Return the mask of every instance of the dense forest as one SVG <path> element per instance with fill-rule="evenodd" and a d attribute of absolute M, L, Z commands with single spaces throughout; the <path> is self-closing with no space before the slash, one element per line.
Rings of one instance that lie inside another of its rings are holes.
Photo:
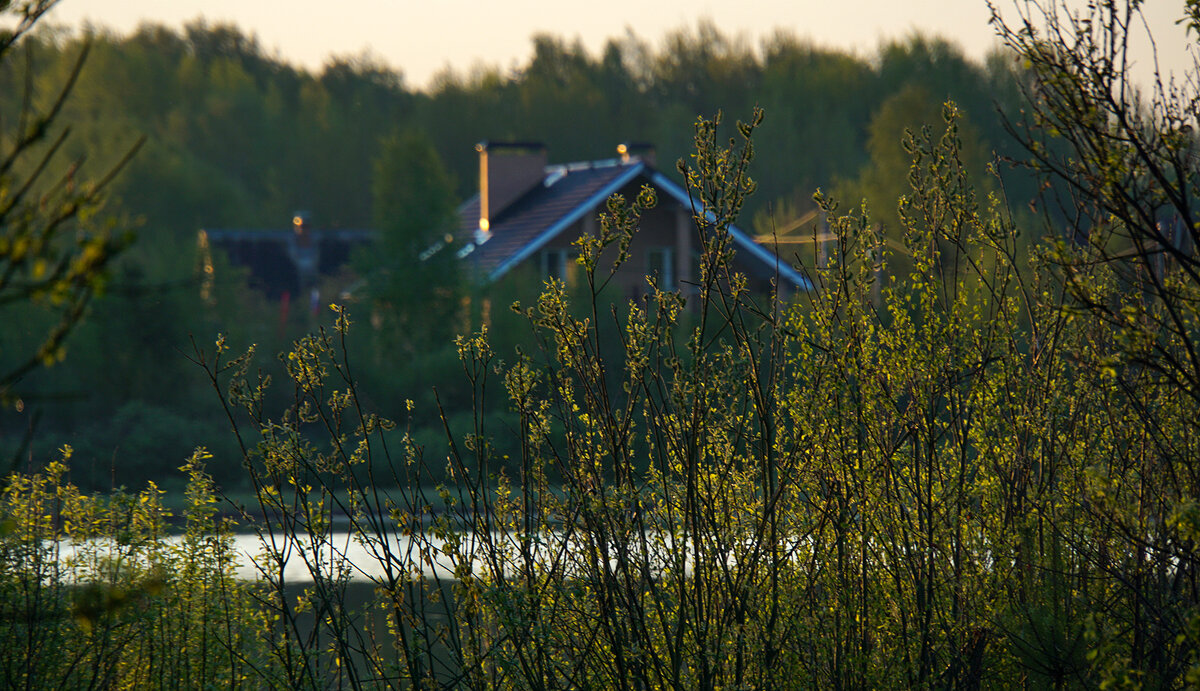
<path fill-rule="evenodd" d="M 916 35 L 862 58 L 779 33 L 754 44 L 725 35 L 708 22 L 677 30 L 655 44 L 631 34 L 611 40 L 599 56 L 556 36 L 537 36 L 531 61 L 511 73 L 492 68 L 442 74 L 426 92 L 407 89 L 400 70 L 363 58 L 334 59 L 317 75 L 279 61 L 236 27 L 195 23 L 180 31 L 149 25 L 128 36 L 49 30 L 32 35 L 0 70 L 0 94 L 21 94 L 45 108 L 69 79 L 84 52 L 87 56 L 60 117 L 72 126 L 59 161 L 84 160 L 79 176 L 105 171 L 144 138 L 139 151 L 108 187 L 105 215 L 136 231 L 137 241 L 119 262 L 62 364 L 27 377 L 16 389 L 25 402 L 25 415 L 4 419 L 4 458 L 22 453 L 21 432 L 37 427 L 34 458 L 69 441 L 76 449 L 76 479 L 94 487 L 137 484 L 173 467 L 199 439 L 214 447 L 218 475 L 229 450 L 207 391 L 188 359 L 193 337 L 206 344 L 220 331 L 236 344 L 258 343 L 263 352 L 275 352 L 316 323 L 301 310 L 281 325 L 277 307 L 227 270 L 203 297 L 195 237 L 200 228 L 280 228 L 300 209 L 310 213 L 317 227 L 375 227 L 385 231 L 388 217 L 436 225 L 428 209 L 397 208 L 397 185 L 423 185 L 410 198 L 464 199 L 476 191 L 478 167 L 473 145 L 482 139 L 543 141 L 553 163 L 612 157 L 619 141 L 647 141 L 657 146 L 660 167 L 674 175 L 674 162 L 692 149 L 690 129 L 697 115 L 765 108 L 761 148 L 753 165 L 759 191 L 748 200 L 742 223 L 765 233 L 813 209 L 812 193 L 819 188 L 849 201 L 864 199 L 878 222 L 896 226 L 896 199 L 904 189 L 908 163 L 900 144 L 905 129 L 938 122 L 944 101 L 958 103 L 967 164 L 981 173 L 989 159 L 1014 153 L 1014 142 L 1003 130 L 999 111 L 1018 102 L 1012 60 L 997 52 L 986 64 L 971 63 L 950 41 Z M 436 381 L 454 406 L 452 333 L 425 340 L 410 334 L 364 342 L 362 384 L 387 410 L 422 397 Z M 23 100 L 0 98 L 0 126 L 17 122 Z M 402 175 L 422 153 L 430 160 L 419 175 Z M 1007 192 L 1016 200 L 1030 193 L 1017 177 Z M 0 350 L 0 359 L 23 351 L 19 342 Z M 366 318 L 366 307 L 352 309 L 352 316 Z M 377 257 L 365 270 L 389 264 Z"/>

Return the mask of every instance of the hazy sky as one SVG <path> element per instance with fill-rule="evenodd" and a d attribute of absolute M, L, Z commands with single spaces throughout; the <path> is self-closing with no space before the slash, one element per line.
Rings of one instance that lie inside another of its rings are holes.
<path fill-rule="evenodd" d="M 86 19 L 125 33 L 147 20 L 175 27 L 202 16 L 210 22 L 231 22 L 256 35 L 266 50 L 311 69 L 319 69 L 330 55 L 356 55 L 368 51 L 403 73 L 409 86 L 424 87 L 432 75 L 447 65 L 463 71 L 480 62 L 507 68 L 523 64 L 531 53 L 531 36 L 542 31 L 582 41 L 589 50 L 597 52 L 608 38 L 623 35 L 628 28 L 656 47 L 668 30 L 693 25 L 701 18 L 711 19 L 727 34 L 742 34 L 755 42 L 777 29 L 786 29 L 821 44 L 870 55 L 882 40 L 903 37 L 916 29 L 956 40 L 970 57 L 981 58 L 995 42 L 984 0 L 746 0 L 742 2 L 691 0 L 337 0 L 63 0 L 50 16 L 54 22 L 75 26 Z M 1173 25 L 1183 1 L 1151 0 L 1146 16 L 1159 39 L 1160 48 L 1175 65 L 1185 56 L 1183 31 Z"/>

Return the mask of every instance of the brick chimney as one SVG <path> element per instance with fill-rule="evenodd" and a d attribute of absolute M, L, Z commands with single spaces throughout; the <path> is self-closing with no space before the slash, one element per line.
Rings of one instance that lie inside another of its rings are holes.
<path fill-rule="evenodd" d="M 535 142 L 492 142 L 485 140 L 476 145 L 480 163 L 480 229 L 486 232 L 490 229 L 490 221 L 518 198 L 543 180 L 547 157 L 545 144 Z"/>

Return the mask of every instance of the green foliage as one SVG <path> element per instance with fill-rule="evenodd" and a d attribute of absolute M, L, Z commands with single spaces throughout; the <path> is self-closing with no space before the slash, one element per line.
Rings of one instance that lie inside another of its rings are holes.
<path fill-rule="evenodd" d="M 117 491 L 106 497 L 85 494 L 67 480 L 70 447 L 42 473 L 11 475 L 0 498 L 0 637 L 3 641 L 0 665 L 7 683 L 23 687 L 192 688 L 245 686 L 250 674 L 268 670 L 261 656 L 261 638 L 266 622 L 260 618 L 250 586 L 233 578 L 234 553 L 229 525 L 216 517 L 214 486 L 204 470 L 205 451 L 198 449 L 181 469 L 188 478 L 184 534 L 169 538 L 168 513 L 161 504 L 162 491 L 152 484 L 136 495 Z"/>
<path fill-rule="evenodd" d="M 379 352 L 394 357 L 400 354 L 409 355 L 447 344 L 461 328 L 464 289 L 453 239 L 458 223 L 453 187 L 437 153 L 424 135 L 414 130 L 384 140 L 374 164 L 373 194 L 375 227 L 382 235 L 379 245 L 364 252 L 358 263 L 366 278 L 373 320 L 384 333 L 378 346 Z"/>
<path fill-rule="evenodd" d="M 694 221 L 704 249 L 696 305 L 664 290 L 626 312 L 604 314 L 600 293 L 653 195 L 611 200 L 596 236 L 580 241 L 584 306 L 554 281 L 523 315 L 534 344 L 502 362 L 484 331 L 456 343 L 474 415 L 441 414 L 446 437 L 434 443 L 369 412 L 345 353 L 350 322 L 339 309 L 333 330 L 303 338 L 280 361 L 295 401 L 277 416 L 268 413 L 270 380 L 253 372 L 252 353 L 231 360 L 224 342 L 198 356 L 234 419 L 261 519 L 251 524 L 263 540 L 261 606 L 229 630 L 227 613 L 171 634 L 221 642 L 217 655 L 178 663 L 191 674 L 247 674 L 246 683 L 296 688 L 428 685 L 479 688 L 616 687 L 1049 686 L 1182 683 L 1194 666 L 1195 476 L 1194 406 L 1171 379 L 1109 356 L 1124 336 L 1072 306 L 1053 259 L 1090 249 L 1051 246 L 1031 263 L 996 197 L 978 197 L 963 163 L 955 107 L 947 105 L 945 133 L 912 136 L 911 190 L 899 206 L 909 269 L 882 287 L 877 274 L 894 256 L 876 225 L 861 213 L 838 217 L 833 201 L 818 196 L 839 241 L 827 265 L 810 271 L 818 289 L 786 305 L 750 294 L 731 266 L 726 228 L 755 186 L 747 175 L 759 113 L 724 146 L 714 119 L 697 122 L 695 155 L 681 164 L 698 204 Z M 114 535 L 119 559 L 84 541 L 84 563 L 109 581 L 45 600 L 84 623 L 46 632 L 100 655 L 132 645 L 122 638 L 100 648 L 86 633 L 100 629 L 158 595 L 155 573 L 197 573 L 162 589 L 202 587 L 204 607 L 221 607 L 248 591 L 228 584 L 230 561 L 211 513 L 211 484 L 192 462 L 188 540 L 217 539 L 193 572 L 161 556 L 159 512 L 80 508 L 60 523 L 11 522 L 27 545 L 58 545 L 92 514 L 110 517 L 79 537 Z M 49 475 L 16 480 L 13 507 L 45 506 L 62 466 Z M 1089 284 L 1094 297 L 1122 290 L 1116 273 L 1098 263 Z M 501 389 L 516 423 L 498 430 L 490 390 Z M 352 580 L 367 579 L 376 595 L 360 609 L 348 599 Z M 154 608 L 138 607 L 137 626 L 160 626 Z M 67 487 L 63 505 L 99 506 Z M 111 681 L 130 671 L 114 666 L 91 666 Z M 117 495 L 112 506 L 154 506 L 153 496 L 131 502 Z M 603 352 L 610 337 L 621 345 L 617 357 Z"/>
<path fill-rule="evenodd" d="M 838 217 L 833 201 L 817 196 L 838 239 L 828 265 L 810 270 L 818 289 L 787 305 L 751 295 L 730 265 L 726 228 L 755 186 L 747 173 L 759 113 L 724 146 L 714 119 L 697 122 L 695 155 L 681 164 L 698 205 L 695 219 L 704 249 L 697 304 L 661 290 L 644 306 L 605 314 L 599 293 L 653 196 L 611 200 L 597 235 L 580 241 L 584 305 L 574 305 L 562 282 L 550 282 L 532 307 L 518 309 L 533 334 L 532 344 L 502 362 L 486 331 L 457 341 L 475 412 L 468 419 L 442 411 L 445 441 L 384 435 L 390 424 L 368 414 L 343 354 L 348 321 L 340 315 L 336 335 L 304 339 L 284 359 L 298 398 L 280 419 L 265 416 L 263 382 L 255 382 L 246 359 L 209 362 L 214 383 L 224 381 L 261 441 L 246 444 L 274 564 L 294 542 L 312 546 L 303 559 L 314 586 L 290 598 L 278 580 L 271 610 L 286 621 L 311 608 L 328 614 L 316 637 L 286 637 L 275 647 L 303 661 L 286 683 L 367 685 L 368 680 L 473 688 L 630 687 L 1055 687 L 1125 683 L 1179 686 L 1193 665 L 1196 560 L 1189 550 L 1199 451 L 1190 432 L 1195 407 L 1164 378 L 1107 356 L 1121 334 L 1071 308 L 1050 258 L 1071 250 L 1052 246 L 1032 260 L 995 195 L 978 196 L 963 160 L 956 108 L 949 104 L 944 133 L 911 135 L 910 190 L 898 207 L 908 268 L 880 287 L 879 270 L 896 256 L 875 224 L 861 212 Z M 398 658 L 382 655 L 377 631 L 355 625 L 343 590 L 354 568 L 375 586 Z M 333 519 L 342 514 L 375 563 L 367 569 L 334 543 Z M 497 430 L 488 390 L 501 387 L 517 424 Z M 1112 272 L 1098 269 L 1091 287 L 1106 296 L 1121 289 Z M 310 442 L 303 429 L 327 429 L 329 442 Z M 501 439 L 515 434 L 520 446 L 512 458 Z M 620 342 L 618 355 L 603 353 L 608 338 Z"/>
<path fill-rule="evenodd" d="M 8 90 L 14 104 L 0 121 L 0 308 L 5 310 L 5 322 L 26 321 L 31 330 L 17 349 L 9 342 L 0 343 L 0 406 L 21 405 L 21 392 L 12 388 L 33 370 L 51 366 L 64 359 L 66 338 L 82 318 L 93 295 L 102 288 L 108 264 L 125 248 L 131 238 L 115 230 L 113 223 L 97 218 L 104 189 L 132 152 L 119 159 L 115 167 L 94 180 L 83 179 L 82 158 L 63 160 L 70 133 L 60 117 L 87 55 L 86 46 L 71 59 L 69 71 L 55 82 L 47 100 L 27 87 Z M 54 2 L 39 0 L 14 6 L 0 5 L 0 17 L 7 27 L 0 36 L 0 65 L 12 71 L 13 55 L 19 42 Z M 40 319 L 21 312 L 30 304 L 43 314 Z"/>
<path fill-rule="evenodd" d="M 213 419 L 185 417 L 167 408 L 134 399 L 118 408 L 109 419 L 83 424 L 72 436 L 73 455 L 71 479 L 81 487 L 109 489 L 138 486 L 148 477 L 160 477 L 159 483 L 173 492 L 182 490 L 182 479 L 163 472 L 163 467 L 171 464 L 170 460 L 186 456 L 197 439 L 212 439 L 214 455 L 207 463 L 209 472 L 219 477 L 225 487 L 242 485 L 242 470 L 236 447 L 228 437 L 226 428 Z M 42 438 L 34 437 L 28 455 L 33 458 L 51 458 L 54 454 Z M 10 457 L 15 449 L 5 449 Z"/>
<path fill-rule="evenodd" d="M 1032 106 L 1007 125 L 1028 153 L 1031 165 L 1056 194 L 1043 201 L 1072 209 L 1072 241 L 1085 247 L 1062 247 L 1050 259 L 1062 267 L 1066 286 L 1074 302 L 1119 333 L 1120 349 L 1112 357 L 1139 363 L 1177 381 L 1181 392 L 1200 402 L 1200 363 L 1196 356 L 1198 260 L 1195 250 L 1199 236 L 1195 209 L 1198 187 L 1195 128 L 1197 95 L 1195 85 L 1177 86 L 1158 75 L 1142 93 L 1133 82 L 1126 47 L 1142 39 L 1136 26 L 1141 6 L 1134 2 L 1099 6 L 1078 17 L 1060 15 L 1054 8 L 1031 5 L 1024 11 L 1039 20 L 1038 31 L 1005 30 L 1001 37 L 1028 65 L 1029 80 L 1022 85 Z M 1114 279 L 1124 289 L 1107 293 L 1096 287 L 1095 262 L 1106 265 L 1100 275 Z M 1131 299 L 1130 292 L 1140 293 L 1143 299 Z"/>
<path fill-rule="evenodd" d="M 884 242 L 895 251 L 887 275 L 903 278 L 917 257 L 909 257 L 905 241 L 906 223 L 902 219 L 904 199 L 914 186 L 910 176 L 914 151 L 913 138 L 921 136 L 922 129 L 943 121 L 943 100 L 933 97 L 924 82 L 913 82 L 885 100 L 873 116 L 868 128 L 869 136 L 867 147 L 870 158 L 855 180 L 843 182 L 835 187 L 835 192 L 840 198 L 861 199 L 869 211 L 872 221 L 880 226 Z M 963 113 L 957 111 L 954 115 L 957 136 L 963 141 L 962 164 L 978 177 L 988 170 L 991 156 L 985 152 L 976 129 Z M 985 193 L 996 188 L 995 180 L 989 176 L 982 187 Z M 943 247 L 943 256 L 951 248 Z"/>
<path fill-rule="evenodd" d="M 728 226 L 747 210 L 762 113 L 728 127 L 717 118 L 696 120 L 692 154 L 678 163 L 694 202 L 700 285 L 686 296 L 651 284 L 651 299 L 615 310 L 603 292 L 655 195 L 610 199 L 595 236 L 580 239 L 577 288 L 555 281 L 505 315 L 526 337 L 481 331 L 455 340 L 455 362 L 435 349 L 412 361 L 430 377 L 456 366 L 464 383 L 446 395 L 374 395 L 360 379 L 360 359 L 340 306 L 330 327 L 295 341 L 271 375 L 220 339 L 213 351 L 194 350 L 233 427 L 256 507 L 243 515 L 262 540 L 259 586 L 234 581 L 228 529 L 214 514 L 214 487 L 195 455 L 184 468 L 189 478 L 186 534 L 170 543 L 157 490 L 92 498 L 64 481 L 65 465 L 13 477 L 0 505 L 0 577 L 5 677 L 34 685 L 529 688 L 953 688 L 1180 687 L 1196 682 L 1200 661 L 1200 563 L 1196 555 L 1200 451 L 1196 433 L 1194 250 L 1163 235 L 1156 211 L 1170 205 L 1192 233 L 1193 145 L 1179 127 L 1195 115 L 1179 102 L 1151 106 L 1169 118 L 1124 125 L 1120 108 L 1102 117 L 1070 110 L 1111 74 L 1079 72 L 1102 47 L 1084 22 L 1046 44 L 1030 31 L 1005 34 L 1029 58 L 1037 78 L 1031 117 L 1066 142 L 1025 140 L 1038 165 L 1066 182 L 1098 223 L 1083 237 L 1055 233 L 1031 251 L 996 188 L 975 181 L 976 136 L 952 102 L 942 107 L 943 128 L 907 126 L 903 161 L 883 149 L 893 125 L 935 100 L 907 86 L 877 107 L 878 156 L 907 181 L 886 230 L 860 205 L 842 216 L 831 197 L 814 196 L 834 239 L 826 262 L 804 267 L 817 289 L 803 295 L 753 295 L 732 267 Z M 446 81 L 427 103 L 474 94 L 516 113 L 515 86 L 558 85 L 583 104 L 599 79 L 581 49 L 544 39 L 527 83 L 482 73 L 472 82 Z M 674 37 L 672 64 L 703 64 L 733 93 L 754 79 L 749 51 L 704 29 Z M 196 62 L 225 55 L 216 73 L 232 95 L 269 76 L 235 32 L 193 35 Z M 879 74 L 955 71 L 944 46 L 917 40 L 887 53 Z M 404 172 L 387 161 L 425 161 L 435 185 L 429 218 L 449 207 L 447 187 L 428 143 L 417 137 L 381 157 L 380 180 Z M 689 92 L 685 69 L 633 71 L 614 51 L 603 64 L 648 93 Z M 349 67 L 296 91 L 327 117 L 334 86 L 355 93 Z M 398 251 L 413 251 L 426 224 L 397 225 Z M 366 580 L 374 594 L 361 608 L 349 597 L 354 580 Z M 394 404 L 399 424 L 371 412 L 376 397 Z M 34 645 L 64 649 L 66 663 L 30 654 Z M 1100 6 L 1100 37 L 1124 27 Z M 378 94 L 397 86 L 365 68 Z M 809 59 L 784 41 L 776 55 Z M 1056 62 L 1080 47 L 1086 60 Z"/>
<path fill-rule="evenodd" d="M 1025 63 L 1030 78 L 1021 85 L 1031 106 L 1007 124 L 1046 183 L 1043 204 L 1069 208 L 1071 229 L 1044 254 L 1066 294 L 1064 302 L 1075 322 L 1090 322 L 1094 331 L 1084 361 L 1102 376 L 1113 394 L 1106 407 L 1145 424 L 1131 424 L 1128 436 L 1114 434 L 1112 457 L 1089 468 L 1087 480 L 1108 530 L 1141 537 L 1125 548 L 1124 562 L 1105 551 L 1089 556 L 1105 568 L 1126 575 L 1124 589 L 1142 598 L 1092 615 L 1086 634 L 1097 644 L 1092 659 L 1106 662 L 1101 679 L 1108 686 L 1158 685 L 1185 677 L 1193 684 L 1200 659 L 1193 634 L 1200 612 L 1195 601 L 1180 602 L 1160 591 L 1165 586 L 1191 588 L 1193 536 L 1188 521 L 1171 518 L 1187 515 L 1197 493 L 1194 445 L 1189 432 L 1200 397 L 1197 345 L 1200 332 L 1197 228 L 1196 88 L 1193 69 L 1175 81 L 1157 73 L 1145 89 L 1134 84 L 1128 48 L 1141 43 L 1141 2 L 1102 4 L 1071 16 L 1052 6 L 1029 2 L 1020 6 L 1021 28 L 1000 22 L 1002 39 Z M 1185 3 L 1183 24 L 1194 19 L 1194 3 Z"/>
<path fill-rule="evenodd" d="M 187 376 L 191 334 L 222 332 L 233 342 L 275 352 L 320 320 L 284 317 L 215 252 L 212 274 L 199 274 L 193 252 L 198 228 L 280 227 L 296 209 L 310 210 L 317 227 L 377 227 L 400 239 L 418 229 L 422 251 L 436 245 L 444 233 L 439 218 L 454 201 L 474 194 L 479 165 L 471 144 L 484 138 L 545 140 L 555 161 L 609 158 L 620 140 L 655 142 L 659 160 L 668 163 L 688 154 L 692 138 L 678 124 L 720 107 L 744 111 L 760 101 L 774 114 L 761 132 L 774 145 L 758 153 L 755 165 L 760 192 L 748 201 L 747 214 L 779 198 L 791 199 L 798 214 L 811 210 L 810 190 L 855 176 L 867 161 L 868 123 L 885 101 L 923 74 L 934 108 L 949 94 L 966 104 L 984 151 L 1002 147 L 1000 128 L 987 118 L 990 94 L 1007 95 L 1008 72 L 978 68 L 937 40 L 913 38 L 881 50 L 877 61 L 806 43 L 782 32 L 756 45 L 706 24 L 679 29 L 654 46 L 633 34 L 611 40 L 598 55 L 556 36 L 535 37 L 531 60 L 514 71 L 482 67 L 477 73 L 446 74 L 424 93 L 410 89 L 400 74 L 367 55 L 334 59 L 314 73 L 281 62 L 235 27 L 196 22 L 178 31 L 148 25 L 125 37 L 98 30 L 38 33 L 22 39 L 29 61 L 32 102 L 46 109 L 74 71 L 77 54 L 89 45 L 89 62 L 60 113 L 74 133 L 63 145 L 63 163 L 43 175 L 66 175 L 68 161 L 86 153 L 89 161 L 118 161 L 140 133 L 147 137 L 140 153 L 108 187 L 106 212 L 142 228 L 138 245 L 111 267 L 113 276 L 71 358 L 51 373 L 33 371 L 23 382 L 28 415 L 3 420 L 5 438 L 16 439 L 37 419 L 46 446 L 75 443 L 81 457 L 92 450 L 74 434 L 136 400 L 183 417 L 218 417 L 202 407 L 203 389 Z M 452 277 L 453 252 L 436 253 L 428 262 L 409 262 L 414 246 L 401 239 L 373 255 L 336 289 L 362 280 L 376 338 L 352 345 L 373 401 L 389 406 L 417 395 L 454 355 L 449 342 L 461 329 L 463 286 Z M 29 325 L 28 333 L 5 335 L 4 353 L 37 352 L 34 323 L 46 334 L 57 322 L 23 306 L 11 321 Z M 0 62 L 0 92 L 17 94 L 25 88 L 23 61 Z M 492 335 L 507 344 L 528 343 L 520 323 L 510 332 L 498 318 Z M 20 99 L 0 102 L 0 121 L 17 122 Z M 432 406 L 420 406 L 419 427 L 436 430 Z M 439 382 L 452 408 L 464 398 Z M 512 300 L 495 299 L 496 315 Z M 417 220 L 409 231 L 389 226 Z M 114 455 L 99 449 L 100 463 Z M 117 406 L 99 391 L 119 397 Z"/>
<path fill-rule="evenodd" d="M 396 132 L 424 131 L 446 163 L 460 199 L 474 193 L 478 165 L 470 144 L 483 139 L 543 140 L 558 161 L 612 157 L 614 144 L 626 140 L 653 141 L 665 162 L 688 154 L 692 143 L 678 123 L 720 108 L 747 110 L 761 102 L 774 116 L 763 131 L 776 145 L 758 156 L 763 188 L 758 204 L 855 175 L 866 161 L 867 124 L 884 101 L 913 84 L 927 89 L 934 107 L 953 96 L 979 127 L 985 150 L 1005 147 L 1004 134 L 993 114 L 993 98 L 1014 105 L 1009 73 L 972 64 L 946 41 L 918 36 L 881 46 L 877 56 L 862 57 L 810 44 L 784 32 L 765 38 L 758 47 L 707 22 L 673 31 L 657 47 L 633 34 L 610 40 L 599 54 L 589 54 L 582 45 L 544 34 L 533 38 L 531 61 L 510 72 L 482 66 L 474 73 L 444 73 L 425 94 L 406 88 L 401 75 L 367 56 L 334 59 L 316 74 L 273 60 L 254 39 L 229 26 L 194 23 L 179 32 L 148 25 L 127 38 L 106 34 L 44 36 L 35 41 L 42 91 L 67 72 L 80 44 L 91 42 L 96 63 L 81 78 L 77 103 L 67 106 L 72 120 L 80 120 L 80 148 L 104 153 L 121 144 L 132 130 L 149 134 L 146 153 L 112 191 L 130 213 L 144 215 L 148 226 L 162 232 L 191 233 L 199 226 L 274 224 L 297 208 L 309 209 L 321 224 L 365 227 L 373 218 L 372 169 L 381 141 Z"/>

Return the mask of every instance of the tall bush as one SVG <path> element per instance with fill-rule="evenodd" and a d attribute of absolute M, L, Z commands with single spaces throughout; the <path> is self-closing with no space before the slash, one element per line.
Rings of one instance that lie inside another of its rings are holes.
<path fill-rule="evenodd" d="M 1192 404 L 1158 373 L 1110 358 L 1125 334 L 1075 308 L 1058 260 L 1067 249 L 1052 242 L 1031 255 L 996 195 L 979 198 L 961 159 L 956 108 L 946 105 L 944 129 L 909 133 L 910 193 L 899 202 L 906 270 L 887 272 L 895 251 L 861 210 L 839 217 L 835 202 L 818 194 L 838 241 L 826 265 L 809 269 L 818 289 L 801 296 L 752 295 L 731 265 L 727 229 L 755 184 L 748 174 L 759 113 L 724 144 L 718 119 L 697 121 L 695 156 L 682 163 L 702 252 L 696 303 L 657 288 L 649 300 L 614 311 L 599 293 L 655 195 L 611 199 L 595 235 L 579 240 L 585 304 L 573 306 L 562 283 L 550 281 L 534 305 L 517 305 L 537 345 L 504 357 L 492 350 L 486 330 L 457 340 L 461 364 L 476 403 L 472 419 L 444 417 L 445 443 L 424 445 L 363 408 L 344 346 L 350 322 L 341 312 L 335 330 L 302 340 L 284 358 L 296 403 L 280 417 L 270 416 L 247 355 L 228 362 L 223 346 L 207 364 L 214 385 L 227 386 L 230 416 L 250 415 L 239 433 L 264 514 L 264 575 L 272 586 L 271 611 L 285 623 L 272 654 L 288 685 L 425 685 L 474 688 L 979 687 L 1183 683 L 1195 654 L 1196 564 L 1187 547 L 1192 476 L 1162 469 L 1196 467 Z M 371 606 L 386 625 L 367 626 L 345 597 L 354 578 L 371 581 L 380 600 Z M 492 387 L 502 387 L 519 422 L 498 430 L 487 404 Z M 1127 292 L 1118 275 L 1097 262 L 1088 285 L 1115 300 Z M 300 596 L 289 590 L 285 562 L 299 558 L 307 587 Z M 497 438 L 517 439 L 518 459 L 500 453 Z M 611 339 L 620 343 L 620 358 L 600 356 Z M 340 538 L 338 520 L 346 520 L 353 543 Z"/>
<path fill-rule="evenodd" d="M 42 473 L 10 476 L 0 499 L 0 669 L 8 685 L 27 688 L 239 688 L 271 670 L 260 645 L 268 624 L 259 617 L 251 586 L 234 578 L 235 552 L 228 523 L 217 519 L 215 488 L 202 467 L 207 454 L 199 449 L 181 469 L 188 476 L 183 534 L 173 536 L 160 490 L 152 484 L 136 495 L 117 491 L 108 496 L 86 495 L 67 480 L 69 448 Z"/>

